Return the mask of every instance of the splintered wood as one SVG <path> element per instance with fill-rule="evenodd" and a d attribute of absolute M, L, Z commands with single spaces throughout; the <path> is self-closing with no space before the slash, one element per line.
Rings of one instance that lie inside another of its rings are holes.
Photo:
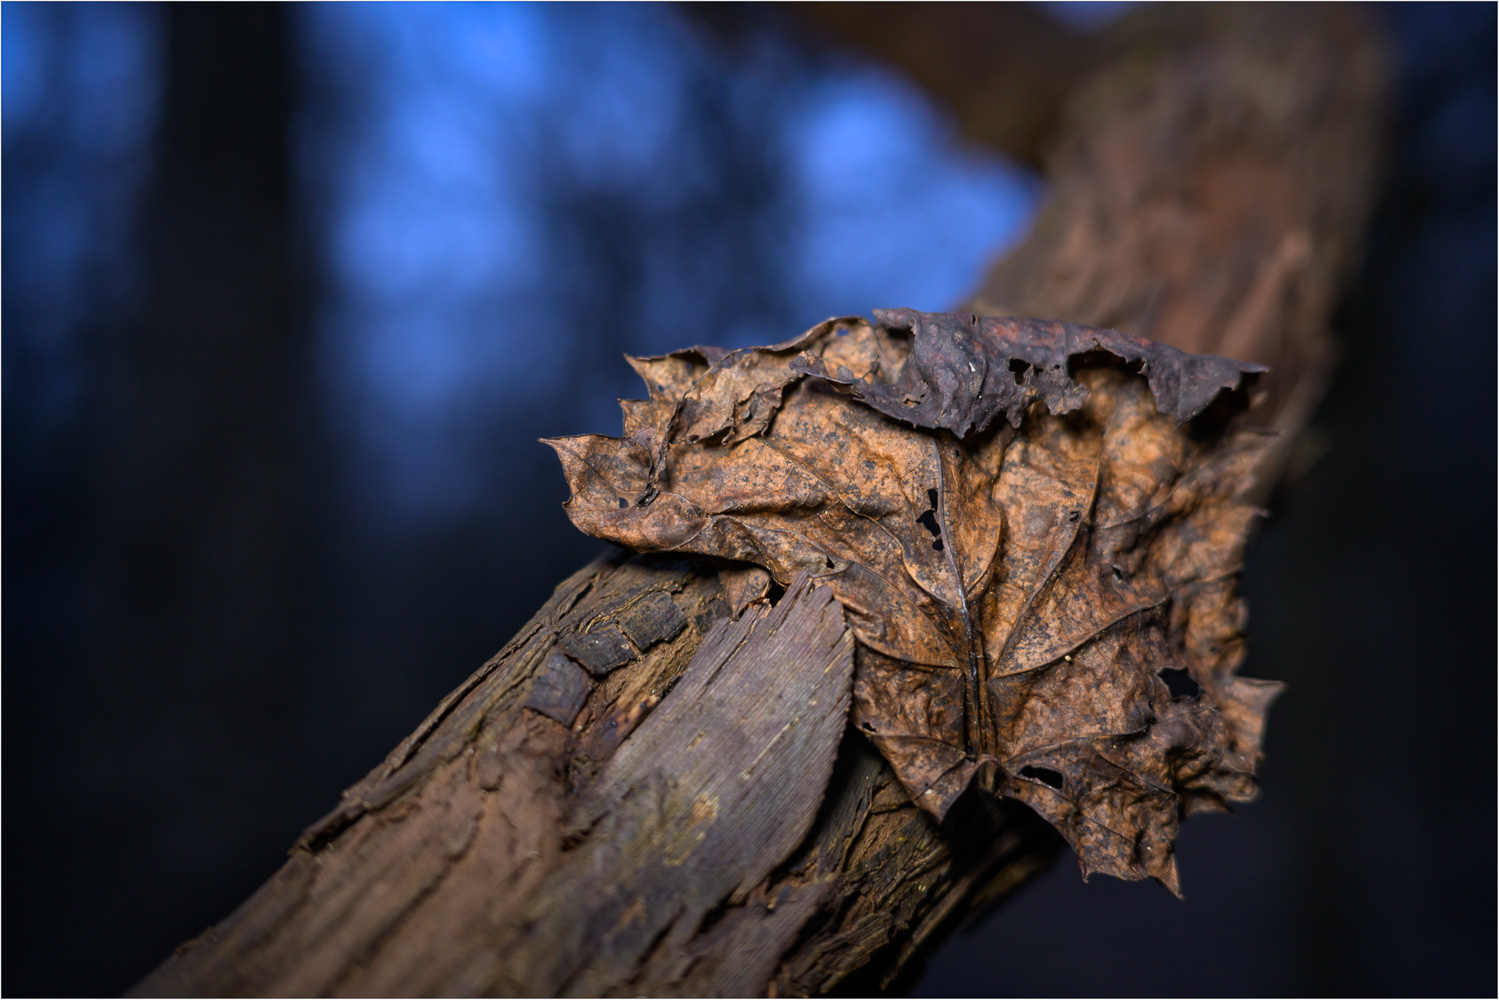
<path fill-rule="evenodd" d="M 303 836 L 280 871 L 226 920 L 181 948 L 135 990 L 138 995 L 808 995 L 884 988 L 955 922 L 1028 879 L 1068 841 L 1087 870 L 1178 883 L 1170 848 L 1180 817 L 1250 796 L 1271 684 L 1238 678 L 1244 617 L 1236 586 L 1245 535 L 1325 383 L 1333 354 L 1328 320 L 1373 204 L 1385 67 L 1379 43 L 1354 6 L 1145 5 L 1087 43 L 1002 6 L 857 18 L 859 36 L 913 70 L 956 102 L 968 130 L 1046 164 L 1048 201 L 1027 240 L 995 267 L 961 316 L 896 311 L 826 323 L 789 343 L 732 353 L 708 347 L 635 362 L 649 398 L 625 403 L 624 435 L 554 441 L 573 489 L 567 512 L 582 529 L 652 555 L 617 555 L 569 577 L 528 625 Z M 1007 75 L 1034 99 L 1017 119 Z M 1040 315 L 1091 326 L 991 318 Z M 981 53 L 954 62 L 953 39 Z"/>

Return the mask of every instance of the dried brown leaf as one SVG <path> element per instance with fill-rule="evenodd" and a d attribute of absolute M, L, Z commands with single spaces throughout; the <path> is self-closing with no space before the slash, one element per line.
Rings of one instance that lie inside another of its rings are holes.
<path fill-rule="evenodd" d="M 833 319 L 784 344 L 727 353 L 704 348 L 633 362 L 650 389 L 649 400 L 625 403 L 626 436 L 553 439 L 573 493 L 565 508 L 581 530 L 638 550 L 698 553 L 761 566 L 783 585 L 805 571 L 832 589 L 859 642 L 853 718 L 883 752 L 914 800 L 940 819 L 970 783 L 1024 801 L 1055 825 L 1076 849 L 1084 871 L 1156 879 L 1177 890 L 1172 844 L 1180 816 L 1251 798 L 1265 710 L 1277 686 L 1233 676 L 1242 655 L 1239 561 L 1254 509 L 1240 498 L 1268 439 L 1235 416 L 1256 367 L 1193 355 L 1110 331 L 1068 325 L 891 310 L 873 324 L 859 318 Z"/>

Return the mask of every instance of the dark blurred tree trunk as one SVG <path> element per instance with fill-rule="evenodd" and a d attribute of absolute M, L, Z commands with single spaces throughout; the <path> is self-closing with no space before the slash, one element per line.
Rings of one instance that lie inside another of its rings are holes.
<path fill-rule="evenodd" d="M 46 123 L 7 177 L 16 206 L 58 182 L 80 214 L 49 213 L 44 225 L 68 232 L 91 265 L 71 280 L 63 330 L 17 311 L 6 360 L 48 341 L 73 391 L 64 429 L 50 438 L 37 435 L 39 407 L 20 394 L 6 406 L 16 443 L 57 452 L 40 459 L 12 451 L 13 491 L 6 518 L 9 691 L 18 710 L 7 719 L 13 795 L 46 805 L 47 820 L 13 829 L 12 852 L 32 874 L 13 880 L 11 901 L 31 916 L 15 923 L 17 950 L 31 955 L 30 972 L 64 993 L 126 976 L 146 942 L 182 933 L 162 907 L 146 906 L 124 926 L 88 890 L 146 900 L 159 891 L 160 872 L 176 871 L 182 905 L 205 913 L 226 878 L 250 888 L 264 873 L 253 857 L 227 857 L 225 843 L 202 830 L 233 825 L 248 842 L 276 843 L 287 836 L 267 804 L 296 798 L 287 776 L 299 755 L 294 738 L 244 759 L 245 738 L 269 724 L 284 732 L 295 701 L 287 696 L 313 651 L 291 622 L 303 607 L 310 533 L 303 498 L 305 330 L 294 239 L 289 131 L 296 94 L 289 12 L 281 7 L 173 5 L 123 9 L 55 8 L 40 39 L 48 74 Z M 67 267 L 48 263 L 46 239 L 11 245 L 6 284 L 24 304 L 27 281 L 62 281 Z M 129 136 L 143 107 L 156 109 L 155 135 Z M 73 960 L 78 940 L 103 941 L 86 962 Z M 145 191 L 137 209 L 133 176 L 139 159 Z M 10 367 L 9 379 L 30 377 L 24 363 Z M 100 79 L 122 92 L 102 94 Z"/>
<path fill-rule="evenodd" d="M 159 158 L 142 216 L 147 294 L 139 319 L 124 333 L 98 460 L 100 537 L 122 548 L 100 552 L 118 619 L 113 637 L 125 663 L 151 663 L 163 685 L 152 710 L 171 712 L 178 693 L 202 689 L 201 664 L 212 664 L 218 698 L 203 721 L 208 732 L 256 725 L 256 712 L 295 682 L 307 642 L 295 623 L 304 604 L 309 528 L 300 487 L 307 432 L 305 385 L 308 349 L 294 245 L 290 132 L 294 100 L 292 39 L 285 7 L 174 5 L 166 8 L 168 47 Z M 269 758 L 259 778 L 272 787 L 283 767 Z M 118 682 L 135 685 L 139 679 L 123 672 Z"/>
<path fill-rule="evenodd" d="M 720 767 L 769 768 L 778 778 L 764 808 L 784 818 L 789 848 L 769 857 L 745 814 L 677 815 L 649 789 L 600 804 L 592 780 L 650 716 L 668 729 L 695 709 L 676 685 L 714 651 L 706 633 L 731 613 L 717 571 L 706 563 L 619 557 L 576 573 L 507 647 L 446 699 L 417 731 L 301 838 L 283 869 L 230 917 L 173 956 L 136 990 L 142 994 L 819 994 L 835 988 L 868 992 L 898 980 L 945 929 L 1013 889 L 1055 856 L 1059 838 L 1024 809 L 970 795 L 940 827 L 913 805 L 868 743 L 846 732 L 816 817 L 804 808 L 822 786 L 825 748 L 784 748 L 741 762 L 712 726 L 701 733 Z M 878 50 L 955 103 L 971 134 L 1045 164 L 1053 195 L 1030 239 L 995 267 L 974 307 L 1110 325 L 1185 347 L 1272 362 L 1277 372 L 1259 412 L 1291 439 L 1327 377 L 1329 311 L 1359 249 L 1374 189 L 1385 73 L 1378 46 L 1354 10 L 1170 8 L 1141 10 L 1095 40 L 1054 29 L 1023 9 L 813 9 L 809 16 Z M 553 650 L 583 629 L 620 636 L 620 664 L 596 684 Z M 778 608 L 795 659 L 817 656 L 821 634 L 805 592 L 792 591 Z M 1033 66 L 1018 109 L 1008 109 L 1012 65 Z M 678 753 L 659 762 L 682 782 L 703 777 Z M 584 805 L 593 825 L 568 828 L 569 816 Z M 1278 476 L 1286 451 L 1262 471 L 1266 485 Z"/>

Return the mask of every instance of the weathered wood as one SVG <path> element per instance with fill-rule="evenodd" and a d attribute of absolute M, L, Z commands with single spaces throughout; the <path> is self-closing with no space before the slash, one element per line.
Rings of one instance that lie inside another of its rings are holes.
<path fill-rule="evenodd" d="M 1051 195 L 1028 239 L 993 267 L 971 307 L 980 312 L 1049 316 L 1118 329 L 1187 350 L 1266 364 L 1259 418 L 1292 441 L 1324 391 L 1335 355 L 1328 318 L 1359 257 L 1378 182 L 1388 68 L 1382 48 L 1358 8 L 1340 5 L 1293 11 L 1279 5 L 1209 5 L 1141 10 L 1104 40 L 1109 54 L 1071 93 L 1047 155 Z"/>
<path fill-rule="evenodd" d="M 298 842 L 284 868 L 226 920 L 184 947 L 137 988 L 138 995 L 611 994 L 815 995 L 840 987 L 871 992 L 903 973 L 944 929 L 1012 889 L 1053 858 L 1060 840 L 1028 811 L 974 794 L 961 798 L 941 826 L 915 806 L 867 741 L 832 724 L 847 693 L 843 632 L 814 588 L 795 588 L 766 611 L 769 580 L 759 571 L 619 556 L 576 573 L 501 652 L 446 698 L 421 726 Z M 1053 194 L 1034 232 L 986 281 L 974 308 L 1056 316 L 1276 365 L 1269 422 L 1287 431 L 1301 425 L 1327 374 L 1329 314 L 1371 208 L 1384 71 L 1376 43 L 1353 12 L 1311 8 L 1203 12 L 1173 7 L 1133 15 L 1088 50 L 1065 95 L 1015 133 L 1044 151 Z M 749 772 L 754 797 L 734 797 L 723 783 Z M 800 665 L 783 676 L 773 668 L 786 657 Z M 799 638 L 778 650 L 779 629 Z"/>
<path fill-rule="evenodd" d="M 186 947 L 137 989 L 141 994 L 391 994 L 476 992 L 501 971 L 489 949 L 563 856 L 562 829 L 570 789 L 587 780 L 680 676 L 702 639 L 698 628 L 680 629 L 675 640 L 631 650 L 631 663 L 594 682 L 575 667 L 590 689 L 576 724 L 558 724 L 555 675 L 568 669 L 553 657 L 561 641 L 615 622 L 637 602 L 667 594 L 687 617 L 715 621 L 725 617 L 715 581 L 686 567 L 645 566 L 617 561 L 596 564 L 572 576 L 507 646 L 456 690 L 368 777 L 345 793 L 341 806 L 307 830 L 280 872 L 224 922 Z M 433 963 L 431 954 L 465 956 Z"/>
<path fill-rule="evenodd" d="M 567 580 L 519 635 L 454 693 L 329 815 L 308 829 L 281 871 L 224 922 L 185 946 L 134 991 L 138 995 L 606 994 L 739 995 L 762 993 L 773 979 L 782 993 L 825 992 L 885 950 L 892 967 L 963 899 L 985 873 L 1020 854 L 1014 872 L 1034 870 L 1047 856 L 1024 849 L 1027 836 L 1051 847 L 1054 837 L 1035 821 L 1002 832 L 992 809 L 963 821 L 965 836 L 945 835 L 917 809 L 862 737 L 845 731 L 853 646 L 825 589 L 795 588 L 770 609 L 762 600 L 732 622 L 712 568 L 621 557 L 591 566 Z M 642 605 L 669 619 L 665 599 L 683 616 L 674 636 L 631 651 L 631 660 L 596 682 L 556 653 L 565 638 L 629 618 Z M 573 726 L 559 724 L 556 674 L 570 670 L 591 689 Z M 839 775 L 821 800 L 836 755 Z"/>
<path fill-rule="evenodd" d="M 853 667 L 853 642 L 830 591 L 801 583 L 771 609 L 763 603 L 715 626 L 665 702 L 644 721 L 575 804 L 564 836 L 584 838 L 543 886 L 518 923 L 525 929 L 510 947 L 516 992 L 534 995 L 598 995 L 634 981 L 634 989 L 657 993 L 684 976 L 712 946 L 693 942 L 707 914 L 720 906 L 743 911 L 749 898 L 802 840 L 815 817 L 847 718 Z M 715 995 L 759 987 L 806 920 L 826 884 L 786 886 L 751 905 L 757 946 L 739 940 L 733 952 L 705 965 Z"/>

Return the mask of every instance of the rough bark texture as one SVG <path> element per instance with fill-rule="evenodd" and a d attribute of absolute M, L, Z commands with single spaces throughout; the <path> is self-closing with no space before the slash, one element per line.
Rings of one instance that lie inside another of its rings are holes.
<path fill-rule="evenodd" d="M 1378 181 L 1386 65 L 1355 7 L 1317 7 L 1294 13 L 1276 5 L 1149 9 L 1121 24 L 1108 43 L 1119 54 L 1078 88 L 1065 107 L 1047 163 L 1053 194 L 1028 239 L 993 268 L 972 304 L 976 312 L 1066 317 L 1071 322 L 1110 327 L 1186 350 L 1263 364 L 1261 420 L 1291 441 L 1324 390 L 1334 356 L 1328 318 L 1358 257 Z"/>
<path fill-rule="evenodd" d="M 970 816 L 960 842 L 944 836 L 909 800 L 880 759 L 846 724 L 852 668 L 852 640 L 828 591 L 799 582 L 771 609 L 762 601 L 731 622 L 716 571 L 701 563 L 620 556 L 591 565 L 568 579 L 520 634 L 455 692 L 330 814 L 308 829 L 281 871 L 227 920 L 181 950 L 135 991 L 141 995 L 468 995 L 731 995 L 823 992 L 893 943 L 908 948 L 911 927 L 934 924 L 981 879 L 1000 867 L 1019 880 L 1042 861 L 1022 848 L 1040 826 L 1023 820 L 1010 830 Z M 555 653 L 559 640 L 615 632 L 625 636 L 625 660 L 596 681 Z"/>
<path fill-rule="evenodd" d="M 1162 5 L 1135 11 L 1098 37 L 1044 24 L 1021 8 L 928 17 L 916 5 L 897 5 L 890 16 L 878 17 L 878 4 L 806 4 L 800 15 L 896 64 L 953 106 L 966 135 L 1025 160 L 1041 161 L 1052 192 L 1028 239 L 997 263 L 967 307 L 976 314 L 1034 316 L 1115 329 L 1189 351 L 1266 364 L 1264 422 L 1282 431 L 1299 429 L 1320 397 L 1335 358 L 1327 321 L 1342 285 L 1357 261 L 1379 177 L 1389 69 L 1384 51 L 1356 6 Z M 1010 105 L 1018 93 L 1028 99 L 1023 116 Z"/>
<path fill-rule="evenodd" d="M 863 736 L 845 727 L 852 653 L 840 609 L 827 590 L 796 580 L 770 608 L 765 574 L 704 559 L 617 556 L 574 574 L 514 640 L 443 702 L 424 724 L 299 841 L 283 869 L 228 919 L 182 949 L 136 989 L 139 994 L 819 994 L 840 986 L 869 991 L 895 978 L 943 928 L 1000 896 L 1052 859 L 1060 841 L 1032 812 L 976 794 L 958 797 L 940 823 L 920 807 Z M 1054 193 L 1035 230 L 986 280 L 974 312 L 1037 315 L 1108 327 L 1182 348 L 1270 364 L 1260 419 L 1284 431 L 1301 425 L 1330 363 L 1326 327 L 1335 294 L 1359 246 L 1372 192 L 1383 66 L 1355 11 L 1323 8 L 1202 10 L 1172 7 L 1140 12 L 1091 45 L 1056 106 L 1020 131 L 1037 135 Z M 1284 454 L 1260 465 L 1261 483 L 1272 477 Z M 1003 41 L 986 62 L 1004 63 Z"/>

